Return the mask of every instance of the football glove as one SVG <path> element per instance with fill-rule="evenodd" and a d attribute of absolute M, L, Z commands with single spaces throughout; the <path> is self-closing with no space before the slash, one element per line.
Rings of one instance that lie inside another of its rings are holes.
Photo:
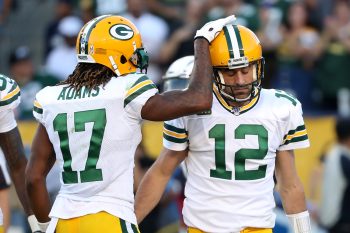
<path fill-rule="evenodd" d="M 194 39 L 201 38 L 205 38 L 210 44 L 220 32 L 225 25 L 232 24 L 236 19 L 237 18 L 233 15 L 232 15 L 225 18 L 222 18 L 217 20 L 211 21 L 205 24 L 201 29 L 197 30 L 196 34 L 194 38 Z"/>

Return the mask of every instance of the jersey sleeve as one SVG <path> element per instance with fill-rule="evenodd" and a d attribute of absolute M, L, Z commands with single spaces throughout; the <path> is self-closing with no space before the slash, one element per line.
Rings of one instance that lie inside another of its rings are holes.
<path fill-rule="evenodd" d="M 0 74 L 0 133 L 7 132 L 11 130 L 17 126 L 14 113 L 13 110 L 19 105 L 20 101 L 20 90 L 16 82 L 13 80 L 5 76 Z"/>
<path fill-rule="evenodd" d="M 133 117 L 139 119 L 141 119 L 141 112 L 142 108 L 149 98 L 155 95 L 158 91 L 157 87 L 155 85 L 148 77 L 144 75 L 136 79 L 136 80 L 130 87 L 127 91 L 124 100 L 124 107 L 125 111 Z"/>
<path fill-rule="evenodd" d="M 169 121 L 165 121 L 164 123 L 163 132 L 163 146 L 168 149 L 176 151 L 182 151 L 187 149 L 188 147 L 188 133 L 185 128 L 184 119 L 185 118 L 180 118 Z"/>
<path fill-rule="evenodd" d="M 290 150 L 309 147 L 310 145 L 307 132 L 303 118 L 302 106 L 300 102 L 296 100 L 296 102 L 295 106 L 291 105 L 289 113 L 288 121 L 286 125 L 287 126 L 285 130 L 282 143 L 278 150 Z"/>
<path fill-rule="evenodd" d="M 8 132 L 16 127 L 17 125 L 15 118 L 14 112 L 11 110 L 0 111 L 0 133 L 3 133 Z"/>
<path fill-rule="evenodd" d="M 20 89 L 15 81 L 5 76 L 0 74 L 0 113 L 4 111 L 11 110 L 15 109 L 18 106 L 20 102 Z"/>
<path fill-rule="evenodd" d="M 44 124 L 43 119 L 43 108 L 41 103 L 40 102 L 40 93 L 39 91 L 36 95 L 36 97 L 33 104 L 33 115 L 38 122 Z"/>

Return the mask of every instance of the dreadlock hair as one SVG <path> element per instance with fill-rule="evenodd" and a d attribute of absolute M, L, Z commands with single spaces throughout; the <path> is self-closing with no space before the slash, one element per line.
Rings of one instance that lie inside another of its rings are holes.
<path fill-rule="evenodd" d="M 71 87 L 72 87 L 78 91 L 83 87 L 87 88 L 91 90 L 101 85 L 101 83 L 104 87 L 114 75 L 115 76 L 114 72 L 112 70 L 105 66 L 97 63 L 78 63 L 78 64 L 72 74 L 69 75 L 67 79 L 59 83 L 58 85 L 67 84 Z"/>

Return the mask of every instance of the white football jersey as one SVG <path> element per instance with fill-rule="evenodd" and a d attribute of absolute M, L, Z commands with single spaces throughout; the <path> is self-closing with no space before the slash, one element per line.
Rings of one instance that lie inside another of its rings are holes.
<path fill-rule="evenodd" d="M 13 111 L 19 104 L 20 102 L 20 90 L 16 82 L 13 80 L 5 76 L 0 74 L 0 133 L 7 132 L 11 130 L 16 127 L 16 123 Z"/>
<path fill-rule="evenodd" d="M 186 225 L 197 228 L 205 232 L 238 232 L 247 227 L 266 228 L 273 228 L 275 221 L 275 215 L 273 211 L 275 204 L 273 195 L 274 183 L 273 177 L 275 165 L 276 151 L 291 150 L 310 146 L 302 115 L 302 110 L 300 102 L 284 92 L 272 89 L 262 89 L 260 95 L 256 97 L 248 104 L 240 108 L 235 108 L 228 105 L 214 87 L 214 97 L 211 111 L 172 120 L 164 123 L 163 143 L 166 148 L 176 151 L 189 150 L 185 163 L 188 171 L 183 212 Z"/>
<path fill-rule="evenodd" d="M 17 126 L 13 110 L 19 105 L 20 101 L 20 89 L 15 81 L 1 74 L 0 75 L 0 133 L 8 132 Z M 2 179 L 0 179 L 0 188 L 5 188 L 10 186 L 11 181 L 7 167 L 6 160 L 2 150 L 0 149 L 0 171 Z"/>
<path fill-rule="evenodd" d="M 148 99 L 158 92 L 156 86 L 143 74 L 136 73 L 118 77 L 114 77 L 106 84 L 90 91 L 84 88 L 79 91 L 65 85 L 46 87 L 37 93 L 33 112 L 36 119 L 45 126 L 50 140 L 53 145 L 58 163 L 61 169 L 61 188 L 49 216 L 63 219 L 76 217 L 101 211 L 105 211 L 132 223 L 136 225 L 136 219 L 134 214 L 133 175 L 135 149 L 141 140 L 141 109 Z"/>

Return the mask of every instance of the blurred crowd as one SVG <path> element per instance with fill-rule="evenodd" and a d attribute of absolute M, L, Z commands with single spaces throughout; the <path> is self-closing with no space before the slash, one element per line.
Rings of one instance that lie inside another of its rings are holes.
<path fill-rule="evenodd" d="M 47 85 L 54 85 L 67 77 L 74 69 L 77 63 L 75 55 L 75 41 L 80 28 L 88 21 L 96 16 L 106 14 L 119 14 L 131 20 L 141 32 L 144 46 L 150 57 L 150 64 L 147 73 L 157 86 L 162 90 L 162 76 L 164 72 L 173 61 L 184 56 L 193 54 L 193 38 L 195 33 L 205 22 L 233 14 L 237 16 L 237 23 L 246 26 L 255 32 L 261 41 L 265 63 L 265 76 L 262 84 L 264 88 L 275 88 L 284 90 L 298 98 L 303 105 L 304 114 L 309 115 L 338 114 L 345 117 L 350 115 L 350 75 L 347 69 L 350 65 L 350 0 L 173 0 L 35 0 L 30 4 L 41 4 L 48 1 L 54 2 L 54 9 L 49 9 L 54 13 L 40 36 L 44 35 L 41 53 L 27 45 L 24 39 L 22 44 L 13 44 L 3 63 L 7 65 L 8 76 L 16 80 L 21 89 L 22 101 L 17 113 L 18 120 L 33 120 L 32 111 L 33 102 L 36 92 Z M 181 207 L 182 189 L 185 178 L 179 169 L 160 204 L 140 227 L 142 232 L 178 232 L 181 227 L 181 218 L 178 211 Z M 4 32 L 10 16 L 20 8 L 23 1 L 17 0 L 0 0 L 0 42 L 6 36 Z M 136 154 L 137 161 L 135 175 L 137 184 L 139 179 L 153 162 L 140 147 Z M 275 232 L 289 232 L 281 223 Z M 319 217 L 315 213 L 314 221 L 318 221 Z M 39 65 L 33 61 L 41 60 Z M 345 132 L 347 139 L 350 134 Z M 349 159 L 350 154 L 344 158 Z"/>
<path fill-rule="evenodd" d="M 35 93 L 34 87 L 28 87 L 32 82 L 39 83 L 43 86 L 53 82 L 65 79 L 72 71 L 76 64 L 74 48 L 75 44 L 75 38 L 82 25 L 97 15 L 108 14 L 119 14 L 133 21 L 141 32 L 145 47 L 150 57 L 149 76 L 161 88 L 161 77 L 165 70 L 171 62 L 181 57 L 193 54 L 193 37 L 196 29 L 208 21 L 232 14 L 237 15 L 237 23 L 244 25 L 256 32 L 262 44 L 266 64 L 265 77 L 263 84 L 265 88 L 276 88 L 285 90 L 296 97 L 302 102 L 305 114 L 316 114 L 333 113 L 350 114 L 350 80 L 347 74 L 347 69 L 350 65 L 350 3 L 346 0 L 223 0 L 50 0 L 54 2 L 54 12 L 43 33 L 43 55 L 29 49 L 26 44 L 18 45 L 13 45 L 12 52 L 8 56 L 8 65 L 9 75 L 16 79 L 29 95 Z M 21 0 L 0 0 L 0 39 L 2 29 L 6 24 L 6 18 L 20 6 Z M 37 68 L 30 65 L 32 56 L 41 61 Z M 46 0 L 36 0 L 31 4 L 41 4 Z"/>

